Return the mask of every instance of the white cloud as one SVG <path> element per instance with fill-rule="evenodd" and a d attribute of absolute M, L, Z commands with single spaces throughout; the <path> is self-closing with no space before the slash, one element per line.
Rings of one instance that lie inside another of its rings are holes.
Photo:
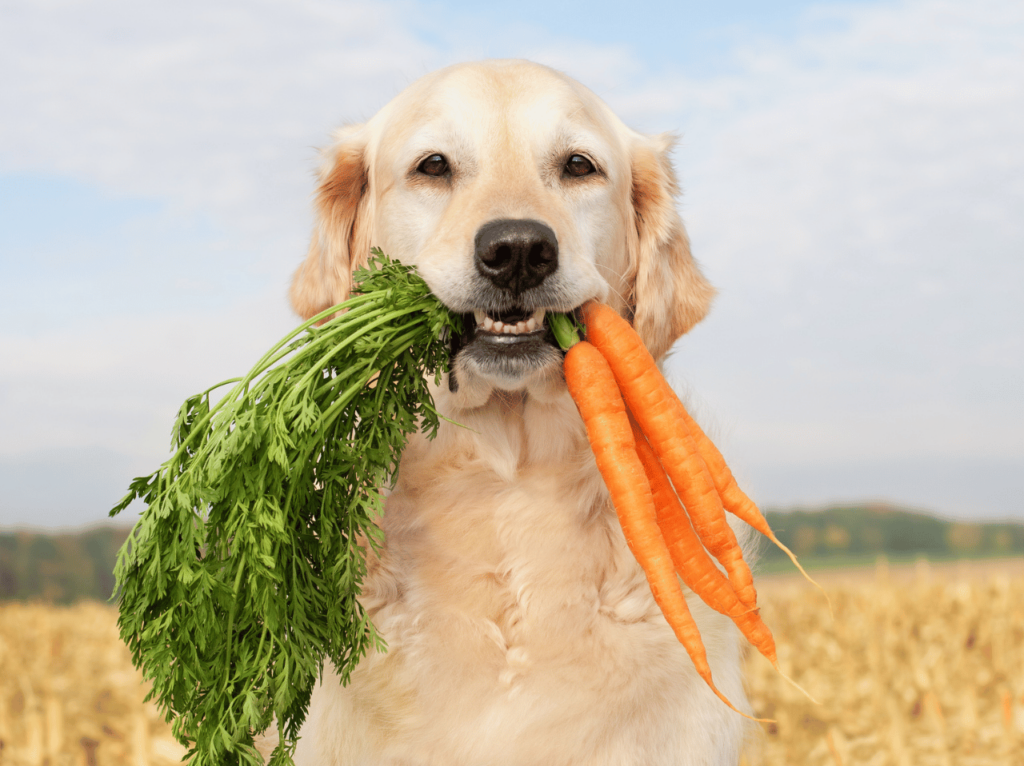
<path fill-rule="evenodd" d="M 0 168 L 7 170 L 47 170 L 99 183 L 133 194 L 170 200 L 175 205 L 229 222 L 258 240 L 305 217 L 314 152 L 339 122 L 369 116 L 413 76 L 438 66 L 440 54 L 412 35 L 399 4 L 360 2 L 259 2 L 186 0 L 171 4 L 135 3 L 130 0 L 64 1 L 7 6 L 0 36 L 0 111 L 17 117 L 0 123 Z"/>
<path fill-rule="evenodd" d="M 0 374 L 0 430 L 6 437 L 0 445 L 0 459 L 55 447 L 82 448 L 93 446 L 159 459 L 166 451 L 173 416 L 183 399 L 223 379 L 243 374 L 264 351 L 297 323 L 277 291 L 247 297 L 215 309 L 168 312 L 127 321 L 121 316 L 93 319 L 57 327 L 30 335 L 12 332 L 0 333 L 0 359 L 6 360 Z"/>

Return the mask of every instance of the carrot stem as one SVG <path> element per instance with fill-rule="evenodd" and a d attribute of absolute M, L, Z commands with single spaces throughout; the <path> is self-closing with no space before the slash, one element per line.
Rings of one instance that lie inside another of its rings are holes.
<path fill-rule="evenodd" d="M 579 331 L 580 329 L 576 322 L 570 315 L 563 313 L 554 313 L 549 315 L 548 320 L 548 325 L 562 350 L 567 351 L 573 346 L 581 340 Z"/>

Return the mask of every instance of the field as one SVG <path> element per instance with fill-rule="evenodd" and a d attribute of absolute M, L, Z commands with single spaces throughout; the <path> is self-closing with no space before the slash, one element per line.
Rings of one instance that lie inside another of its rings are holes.
<path fill-rule="evenodd" d="M 822 702 L 816 706 L 778 676 L 765 661 L 754 655 L 748 660 L 751 697 L 758 716 L 774 718 L 750 744 L 744 765 L 869 766 L 1024 766 L 1024 561 L 1020 559 L 971 565 L 884 567 L 821 573 L 836 613 L 833 621 L 820 594 L 789 575 L 759 579 L 764 617 L 775 633 L 784 670 Z M 117 637 L 114 609 L 92 602 L 66 608 L 8 602 L 0 605 L 0 762 L 6 766 L 160 766 L 177 762 L 183 753 L 153 703 L 144 704 L 145 689 Z"/>
<path fill-rule="evenodd" d="M 935 566 L 923 563 L 897 568 L 884 567 L 819 573 L 819 578 L 831 597 L 836 619 L 830 619 L 822 597 L 792 577 L 765 578 L 761 584 L 762 615 L 777 637 L 781 668 L 822 702 L 817 706 L 791 687 L 758 655 L 748 659 L 749 691 L 758 715 L 777 719 L 767 726 L 748 756 L 749 765 L 820 764 L 879 766 L 1024 766 L 1024 559 Z"/>

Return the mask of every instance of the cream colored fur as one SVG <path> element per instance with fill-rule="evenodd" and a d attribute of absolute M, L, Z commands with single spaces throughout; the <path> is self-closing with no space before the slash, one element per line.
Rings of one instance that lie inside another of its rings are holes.
<path fill-rule="evenodd" d="M 747 726 L 710 693 L 662 617 L 622 535 L 557 363 L 514 379 L 457 362 L 458 390 L 452 394 L 445 380 L 435 393 L 439 410 L 468 428 L 444 424 L 434 442 L 416 437 L 407 449 L 382 521 L 387 547 L 370 565 L 362 602 L 388 643 L 388 652 L 364 659 L 345 688 L 329 668 L 315 694 L 298 749 L 297 766 L 515 766 L 736 764 Z M 418 268 L 439 298 L 458 311 L 473 311 L 473 240 L 479 226 L 497 218 L 533 218 L 544 222 L 558 235 L 560 304 L 549 308 L 568 310 L 595 296 L 628 316 L 658 358 L 706 312 L 713 293 L 692 259 L 675 203 L 676 185 L 668 157 L 671 140 L 633 133 L 591 92 L 558 72 L 522 61 L 493 61 L 444 69 L 413 84 L 366 124 L 344 129 L 326 154 L 317 197 L 318 226 L 290 294 L 297 310 L 306 317 L 347 296 L 353 262 L 365 259 L 371 244 Z M 729 622 L 690 595 L 689 600 L 705 642 L 717 685 L 735 704 L 745 706 L 738 636 Z M 601 175 L 568 184 L 559 174 L 569 152 L 592 158 Z M 417 163 L 433 152 L 445 154 L 454 169 L 447 185 L 415 174 Z"/>

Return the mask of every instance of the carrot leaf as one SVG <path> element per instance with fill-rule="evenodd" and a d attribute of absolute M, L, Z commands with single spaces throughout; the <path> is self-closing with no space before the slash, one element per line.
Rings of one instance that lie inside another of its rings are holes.
<path fill-rule="evenodd" d="M 434 435 L 440 422 L 427 385 L 449 369 L 449 334 L 462 332 L 461 318 L 444 307 L 415 272 L 375 250 L 369 266 L 354 275 L 359 287 L 351 298 L 308 320 L 274 346 L 244 377 L 227 381 L 184 401 L 172 429 L 171 457 L 154 473 L 133 480 L 125 497 L 110 512 L 113 517 L 138 499 L 147 504 L 119 555 L 116 568 L 120 633 L 168 720 L 194 766 L 263 765 L 253 740 L 276 720 L 282 737 L 269 762 L 275 766 L 291 765 L 297 737 L 325 661 L 332 661 L 344 683 L 367 651 L 385 649 L 383 641 L 356 599 L 367 568 L 360 540 L 378 547 L 382 535 L 375 522 L 382 509 L 381 489 L 393 484 L 401 452 L 413 431 Z M 213 393 L 231 385 L 218 401 Z"/>

